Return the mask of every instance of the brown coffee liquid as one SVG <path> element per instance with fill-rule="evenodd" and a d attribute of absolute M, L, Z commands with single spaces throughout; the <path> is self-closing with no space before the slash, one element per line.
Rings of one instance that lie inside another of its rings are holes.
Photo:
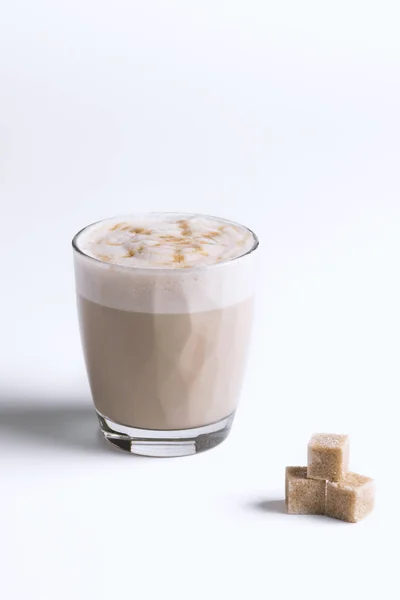
<path fill-rule="evenodd" d="M 251 329 L 253 306 L 253 298 L 218 310 L 180 314 L 164 314 L 129 312 L 106 307 L 77 296 L 83 346 L 92 394 L 96 408 L 101 414 L 118 423 L 132 427 L 163 430 L 192 428 L 214 423 L 230 415 L 236 408 L 242 383 Z"/>

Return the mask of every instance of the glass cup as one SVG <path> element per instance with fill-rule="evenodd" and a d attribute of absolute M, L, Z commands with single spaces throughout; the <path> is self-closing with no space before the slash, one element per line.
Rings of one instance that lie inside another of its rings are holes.
<path fill-rule="evenodd" d="M 210 265 L 188 268 L 146 268 L 115 265 L 87 255 L 81 247 L 82 238 L 99 225 L 133 219 L 128 216 L 89 225 L 76 234 L 72 241 L 81 339 L 90 386 L 102 433 L 111 444 L 134 454 L 162 457 L 190 455 L 216 446 L 226 438 L 231 428 L 241 389 L 253 320 L 253 307 L 258 239 L 252 231 L 253 247 L 242 256 Z M 150 217 L 178 217 L 177 213 L 151 213 Z M 222 225 L 244 226 L 218 218 Z"/>

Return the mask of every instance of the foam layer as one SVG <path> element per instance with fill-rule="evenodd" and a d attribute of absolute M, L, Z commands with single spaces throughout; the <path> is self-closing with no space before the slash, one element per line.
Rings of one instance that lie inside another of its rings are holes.
<path fill-rule="evenodd" d="M 75 238 L 74 244 L 75 248 L 74 256 L 77 293 L 88 300 L 114 309 L 136 312 L 171 314 L 187 313 L 213 310 L 233 305 L 246 299 L 253 295 L 255 282 L 257 252 L 248 252 L 258 244 L 255 237 L 245 228 L 232 223 L 207 219 L 207 223 L 226 223 L 251 236 L 252 244 L 244 254 L 234 260 L 228 260 L 207 264 L 197 264 L 189 268 L 165 266 L 159 264 L 140 268 L 129 262 L 118 262 L 94 260 L 95 256 L 86 251 L 90 240 L 98 240 L 100 231 L 110 231 L 110 226 L 123 222 L 138 222 L 137 219 L 110 220 L 87 228 Z M 154 216 L 143 217 L 148 223 Z M 198 223 L 204 222 L 200 217 L 196 217 Z M 235 252 L 239 248 L 235 244 Z M 160 215 L 156 216 L 160 222 Z"/>
<path fill-rule="evenodd" d="M 166 268 L 170 269 L 195 267 L 218 263 L 235 258 L 248 252 L 254 246 L 254 237 L 248 229 L 233 223 L 213 218 L 196 215 L 170 215 L 154 214 L 103 221 L 88 228 L 79 236 L 79 247 L 86 254 L 104 262 L 132 267 L 151 268 Z"/>

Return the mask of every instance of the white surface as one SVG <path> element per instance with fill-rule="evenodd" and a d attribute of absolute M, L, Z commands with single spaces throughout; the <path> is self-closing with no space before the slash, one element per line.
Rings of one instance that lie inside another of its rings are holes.
<path fill-rule="evenodd" d="M 391 495 L 398 486 L 400 245 L 399 157 L 400 45 L 395 2 L 223 2 L 66 0 L 58 2 L 17 0 L 4 4 L 0 24 L 0 161 L 2 288 L 0 439 L 1 473 L 1 596 L 8 600 L 143 598 L 313 598 L 326 597 L 396 597 L 399 589 L 397 570 L 398 501 Z M 186 459 L 149 461 L 109 450 L 98 437 L 83 367 L 75 311 L 70 237 L 84 224 L 118 213 L 168 209 L 211 213 L 245 222 L 260 235 L 264 262 L 260 279 L 257 322 L 246 384 L 231 438 L 214 451 Z M 322 518 L 289 516 L 280 512 L 285 464 L 305 463 L 308 435 L 325 430 L 351 434 L 351 468 L 379 480 L 376 513 L 356 526 Z"/>

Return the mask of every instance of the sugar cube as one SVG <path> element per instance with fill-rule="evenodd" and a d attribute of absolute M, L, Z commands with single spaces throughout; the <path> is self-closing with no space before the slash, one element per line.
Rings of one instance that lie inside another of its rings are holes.
<path fill-rule="evenodd" d="M 307 477 L 314 479 L 319 479 L 333 481 L 339 481 L 343 479 L 348 471 L 349 449 L 348 435 L 329 434 L 321 433 L 312 436 L 308 445 L 308 458 Z"/>
<path fill-rule="evenodd" d="M 321 480 L 307 479 L 307 467 L 286 467 L 285 488 L 285 496 L 288 512 L 292 514 L 324 514 L 325 510 L 325 504 L 326 482 Z"/>
<path fill-rule="evenodd" d="M 326 515 L 332 517 L 353 523 L 357 522 L 367 516 L 374 509 L 375 491 L 375 487 L 374 482 L 371 478 L 349 472 L 341 482 L 327 482 L 326 506 L 325 511 Z"/>

